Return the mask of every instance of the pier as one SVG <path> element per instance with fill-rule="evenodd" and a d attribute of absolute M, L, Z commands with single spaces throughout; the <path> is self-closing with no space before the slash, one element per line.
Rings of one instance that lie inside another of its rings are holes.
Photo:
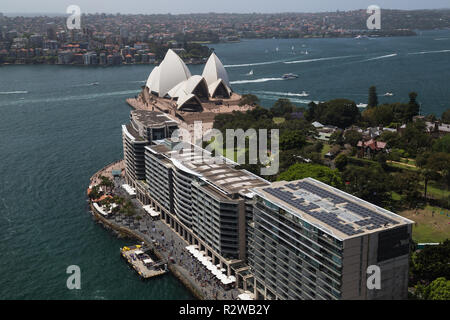
<path fill-rule="evenodd" d="M 147 279 L 163 275 L 163 274 L 167 273 L 167 261 L 155 261 L 146 253 L 150 248 L 138 246 L 120 248 L 121 255 L 128 263 L 143 279 Z"/>

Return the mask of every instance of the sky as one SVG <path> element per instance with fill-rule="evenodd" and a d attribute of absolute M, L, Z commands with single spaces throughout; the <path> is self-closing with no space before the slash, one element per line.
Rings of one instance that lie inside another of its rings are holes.
<path fill-rule="evenodd" d="M 66 8 L 70 5 L 78 5 L 83 13 L 120 13 L 124 14 L 133 13 L 151 14 L 156 13 L 170 13 L 174 14 L 187 13 L 225 12 L 232 13 L 250 13 L 255 12 L 262 13 L 285 12 L 316 12 L 361 9 L 366 8 L 370 5 L 376 5 L 386 9 L 425 9 L 450 8 L 450 0 L 371 0 L 367 1 L 361 0 L 104 0 L 1 0 L 0 12 L 7 13 L 56 13 L 66 14 Z"/>

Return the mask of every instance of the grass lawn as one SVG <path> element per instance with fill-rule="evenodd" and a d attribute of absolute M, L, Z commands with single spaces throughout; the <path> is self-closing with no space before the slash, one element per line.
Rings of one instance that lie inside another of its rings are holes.
<path fill-rule="evenodd" d="M 401 196 L 401 195 L 395 192 L 392 192 L 392 199 L 398 201 L 400 201 L 402 197 Z"/>
<path fill-rule="evenodd" d="M 324 143 L 323 148 L 321 152 L 322 157 L 326 156 L 324 155 L 326 154 L 330 151 L 331 147 L 331 145 Z"/>
<path fill-rule="evenodd" d="M 275 117 L 274 116 L 273 121 L 275 124 L 280 124 L 285 122 L 285 118 L 281 117 Z"/>
<path fill-rule="evenodd" d="M 413 240 L 419 243 L 434 242 L 441 242 L 450 237 L 450 218 L 446 214 L 450 214 L 450 210 L 443 209 L 438 207 L 426 206 L 425 209 L 416 211 L 414 210 L 406 210 L 398 213 L 398 214 L 415 222 L 413 226 Z"/>
<path fill-rule="evenodd" d="M 432 182 L 428 184 L 427 191 L 428 194 L 433 196 L 436 198 L 444 198 L 450 195 L 450 191 L 443 189 Z M 422 184 L 423 186 L 423 183 Z"/>
<path fill-rule="evenodd" d="M 411 165 L 407 165 L 399 162 L 392 162 L 388 160 L 386 163 L 390 166 L 402 169 L 414 171 L 419 171 L 419 168 L 416 167 Z"/>

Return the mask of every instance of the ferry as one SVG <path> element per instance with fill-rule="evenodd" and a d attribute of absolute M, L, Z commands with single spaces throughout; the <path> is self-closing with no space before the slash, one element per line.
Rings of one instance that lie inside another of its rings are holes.
<path fill-rule="evenodd" d="M 284 79 L 288 79 L 286 80 L 298 78 L 299 76 L 295 74 L 291 73 L 286 73 L 288 74 L 285 74 L 281 77 Z"/>

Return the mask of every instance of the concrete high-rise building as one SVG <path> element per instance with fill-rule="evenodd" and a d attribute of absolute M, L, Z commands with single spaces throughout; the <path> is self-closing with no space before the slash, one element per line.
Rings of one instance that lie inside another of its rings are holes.
<path fill-rule="evenodd" d="M 291 182 L 277 182 L 268 187 L 255 188 L 254 224 L 249 261 L 255 279 L 254 292 L 257 297 L 267 299 L 403 299 L 407 297 L 409 254 L 411 237 L 412 221 L 407 219 L 313 179 L 309 178 Z M 367 280 L 371 273 L 370 266 L 380 269 L 380 289 L 368 288 Z"/>
<path fill-rule="evenodd" d="M 183 148 L 181 154 L 177 151 L 179 144 L 167 140 L 152 146 L 146 146 L 146 171 L 147 171 L 145 192 L 149 197 L 158 202 L 159 206 L 170 213 L 186 234 L 191 234 L 216 254 L 228 260 L 246 260 L 247 251 L 248 217 L 252 215 L 252 202 L 253 194 L 247 190 L 252 187 L 270 185 L 267 181 L 244 170 L 238 170 L 233 167 L 237 164 L 225 158 L 219 158 L 221 163 L 210 163 L 205 158 L 204 150 L 191 145 L 187 148 Z"/>
<path fill-rule="evenodd" d="M 133 110 L 130 116 L 130 123 L 126 125 L 122 125 L 122 130 L 124 157 L 126 165 L 126 179 L 129 184 L 134 185 L 136 180 L 145 180 L 145 147 L 153 142 L 152 141 L 166 138 L 171 136 L 172 132 L 178 128 L 178 123 L 170 118 L 165 114 L 161 112 L 148 111 L 144 110 Z"/>

